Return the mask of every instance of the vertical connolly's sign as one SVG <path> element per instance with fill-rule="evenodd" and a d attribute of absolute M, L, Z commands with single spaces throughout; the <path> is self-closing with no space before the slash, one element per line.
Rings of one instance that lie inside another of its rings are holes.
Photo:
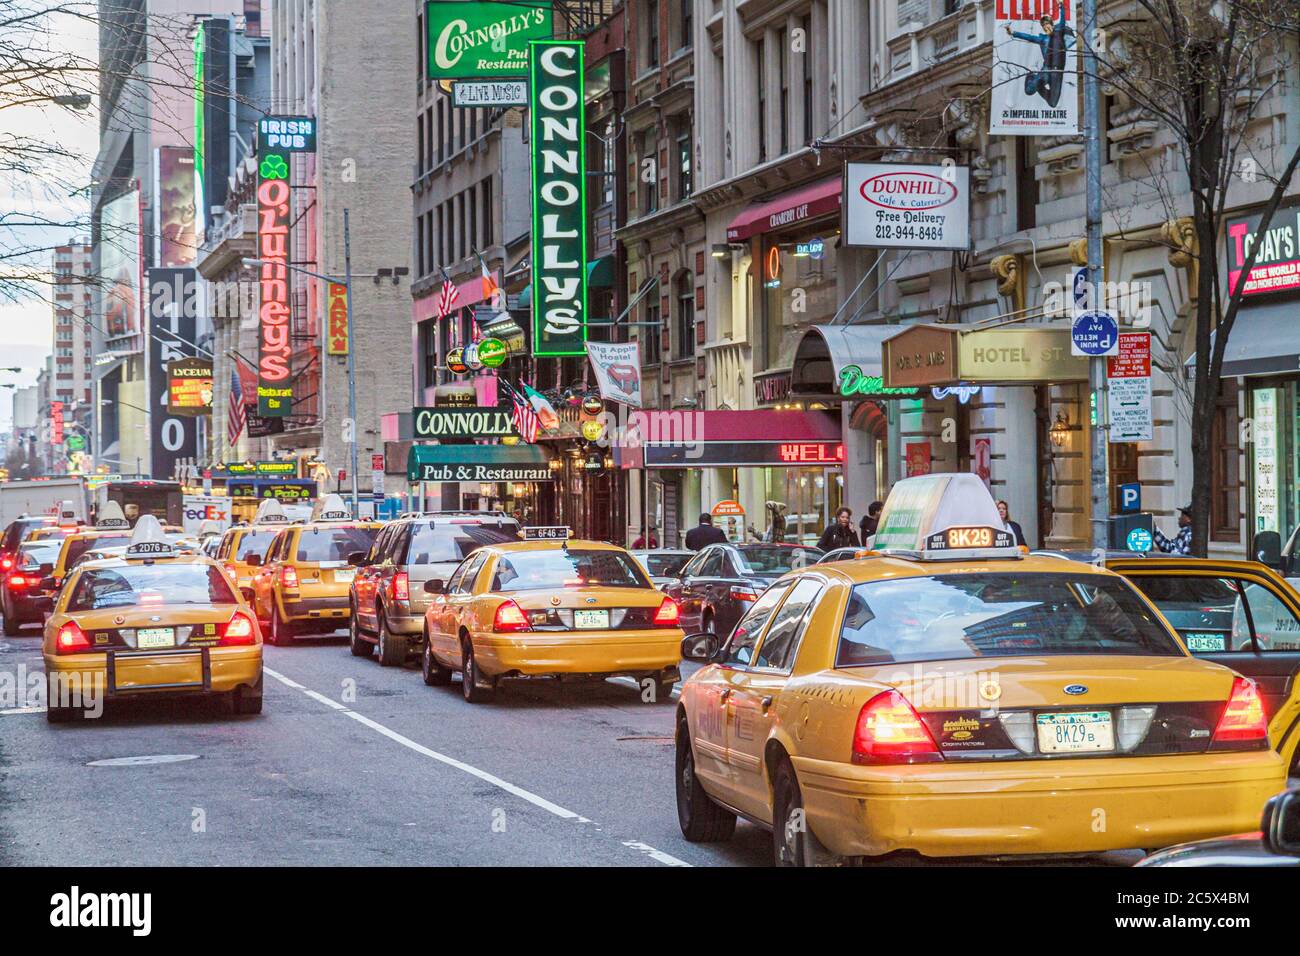
<path fill-rule="evenodd" d="M 289 261 L 290 189 L 286 156 L 278 153 L 267 153 L 260 158 L 258 192 L 258 258 L 263 262 L 259 269 L 259 300 L 258 415 L 264 417 L 283 417 L 291 414 L 292 398 L 290 363 L 290 287 L 287 265 Z"/>
<path fill-rule="evenodd" d="M 990 134 L 1027 136 L 1074 134 L 1079 132 L 1076 0 L 996 0 L 994 8 L 995 23 L 993 41 L 992 91 L 990 111 Z"/>
<path fill-rule="evenodd" d="M 585 165 L 584 69 L 582 41 L 533 41 L 530 45 L 530 131 L 533 209 L 532 227 L 533 353 L 540 356 L 584 355 L 587 332 Z"/>
<path fill-rule="evenodd" d="M 347 287 L 341 283 L 329 283 L 327 297 L 327 354 L 344 356 L 348 354 L 350 343 L 349 326 L 347 308 Z"/>

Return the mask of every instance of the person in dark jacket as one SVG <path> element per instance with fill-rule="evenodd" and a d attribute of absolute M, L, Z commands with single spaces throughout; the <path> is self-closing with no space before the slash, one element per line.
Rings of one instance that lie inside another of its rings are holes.
<path fill-rule="evenodd" d="M 1016 544 L 1019 546 L 1026 546 L 1026 541 L 1021 526 L 1016 522 L 1009 518 L 1009 509 L 1007 504 L 1003 499 L 996 502 L 999 514 L 1003 521 L 1006 530 L 1012 534 Z"/>
<path fill-rule="evenodd" d="M 1012 30 L 1009 24 L 1005 25 L 1006 32 L 1016 39 L 1036 44 L 1044 57 L 1041 70 L 1027 72 L 1024 81 L 1024 91 L 1027 96 L 1039 95 L 1054 109 L 1062 97 L 1067 51 L 1075 45 L 1074 31 L 1068 26 L 1066 13 L 1068 8 L 1065 4 L 1060 4 L 1060 21 L 1055 23 L 1049 15 L 1040 18 L 1042 33 L 1037 35 Z"/>
<path fill-rule="evenodd" d="M 860 542 L 857 532 L 852 525 L 850 508 L 842 507 L 836 512 L 836 520 L 826 528 L 818 543 L 818 547 L 825 552 L 844 547 L 860 547 Z"/>
<path fill-rule="evenodd" d="M 687 532 L 685 539 L 686 548 L 693 551 L 697 551 L 709 544 L 727 542 L 727 537 L 722 530 L 713 526 L 711 514 L 702 513 L 699 518 L 699 525 Z"/>
<path fill-rule="evenodd" d="M 883 509 L 883 501 L 876 500 L 869 505 L 860 525 L 860 534 L 861 542 L 865 545 L 868 538 L 875 535 L 878 527 L 880 513 Z"/>

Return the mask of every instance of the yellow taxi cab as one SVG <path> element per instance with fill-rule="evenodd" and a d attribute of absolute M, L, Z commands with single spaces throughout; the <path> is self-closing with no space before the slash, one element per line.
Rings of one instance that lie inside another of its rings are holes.
<path fill-rule="evenodd" d="M 259 560 L 264 558 L 277 533 L 291 523 L 278 500 L 269 499 L 261 502 L 251 524 L 225 529 L 216 552 L 216 558 L 231 576 L 247 600 L 251 603 L 253 598 L 252 579 L 256 568 L 249 560 L 251 555 L 257 555 Z"/>
<path fill-rule="evenodd" d="M 1004 529 L 991 497 L 977 475 L 947 474 L 904 479 L 889 494 L 870 556 L 794 570 L 766 590 L 722 646 L 717 635 L 693 634 L 683 641 L 683 657 L 706 664 L 683 684 L 676 725 L 676 793 L 681 832 L 691 841 L 729 839 L 739 815 L 771 830 L 777 865 L 802 865 L 874 858 L 902 850 L 937 856 L 1070 854 L 1157 847 L 1252 829 L 1266 800 L 1285 785 L 1285 764 L 1272 748 L 1258 685 L 1225 666 L 1193 657 L 1153 605 L 1123 577 L 1102 567 L 1025 553 Z"/>
<path fill-rule="evenodd" d="M 371 521 L 353 521 L 338 494 L 330 494 L 318 501 L 310 522 L 283 527 L 277 532 L 264 556 L 249 553 L 244 560 L 255 569 L 251 578 L 252 602 L 259 620 L 268 626 L 268 641 L 275 645 L 290 645 L 298 634 L 331 632 L 347 625 L 350 612 L 350 589 L 357 570 L 347 561 L 352 554 L 369 550 L 383 523 Z"/>
<path fill-rule="evenodd" d="M 59 589 L 69 573 L 89 550 L 125 547 L 131 543 L 132 529 L 118 502 L 107 501 L 100 510 L 93 528 L 79 527 L 63 537 L 63 543 L 52 572 L 54 590 Z M 159 532 L 166 535 L 180 534 L 183 529 L 173 525 L 159 525 Z"/>
<path fill-rule="evenodd" d="M 617 675 L 634 677 L 657 702 L 670 702 L 672 686 L 679 680 L 681 634 L 678 604 L 655 588 L 638 562 L 624 549 L 608 543 L 570 539 L 564 527 L 525 527 L 522 541 L 482 546 L 463 561 L 447 580 L 428 580 L 423 587 L 433 597 L 424 618 L 422 669 L 426 685 L 447 685 L 454 670 L 462 673 L 462 694 L 471 704 L 490 700 L 502 680 L 548 676 L 567 680 L 600 680 Z"/>
<path fill-rule="evenodd" d="M 219 565 L 205 556 L 177 551 L 152 515 L 140 517 L 123 556 L 82 563 L 73 569 L 59 594 L 44 629 L 43 656 L 47 682 L 47 717 L 50 722 L 63 722 L 93 710 L 97 702 L 144 695 L 224 695 L 235 713 L 253 714 L 261 712 L 263 688 L 261 636 L 253 615 Z"/>
<path fill-rule="evenodd" d="M 1154 555 L 1147 557 L 1110 557 L 1105 566 L 1125 576 L 1158 608 L 1194 656 L 1218 663 L 1256 681 L 1269 727 L 1269 738 L 1287 766 L 1300 773 L 1300 595 L 1280 574 L 1260 562 Z"/>

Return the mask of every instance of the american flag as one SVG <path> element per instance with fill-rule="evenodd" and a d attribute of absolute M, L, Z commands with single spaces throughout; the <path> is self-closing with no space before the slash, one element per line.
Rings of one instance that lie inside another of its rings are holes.
<path fill-rule="evenodd" d="M 240 379 L 236 369 L 232 368 L 231 375 L 231 388 L 229 394 L 228 417 L 228 444 L 234 446 L 243 430 L 246 420 L 246 416 Z"/>
<path fill-rule="evenodd" d="M 456 286 L 448 277 L 444 277 L 444 282 L 437 302 L 438 314 L 439 319 L 445 318 L 455 305 L 458 300 L 458 291 Z"/>
<path fill-rule="evenodd" d="M 539 427 L 539 417 L 529 401 L 512 391 L 511 396 L 513 407 L 512 421 L 522 440 L 528 443 L 535 443 Z"/>

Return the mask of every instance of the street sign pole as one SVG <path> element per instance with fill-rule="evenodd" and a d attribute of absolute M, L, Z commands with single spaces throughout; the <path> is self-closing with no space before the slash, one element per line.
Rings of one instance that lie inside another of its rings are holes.
<path fill-rule="evenodd" d="M 1097 0 L 1082 0 L 1084 41 L 1082 53 L 1084 60 L 1084 126 L 1086 137 L 1086 202 L 1088 278 L 1092 291 L 1091 309 L 1103 310 L 1104 261 L 1102 243 L 1102 168 L 1099 83 L 1096 53 L 1097 31 Z M 1091 542 L 1093 548 L 1106 548 L 1108 543 L 1108 452 L 1106 434 L 1106 358 L 1095 356 L 1089 359 L 1089 383 L 1095 405 L 1091 410 L 1090 444 Z"/>
<path fill-rule="evenodd" d="M 355 362 L 355 356 L 357 345 L 353 326 L 354 322 L 352 296 L 352 282 L 350 252 L 349 210 L 345 207 L 343 211 L 343 226 L 345 269 L 345 289 L 348 336 L 347 370 L 348 374 L 350 432 L 351 510 L 354 519 L 360 519 L 359 509 L 357 481 L 357 440 Z"/>

